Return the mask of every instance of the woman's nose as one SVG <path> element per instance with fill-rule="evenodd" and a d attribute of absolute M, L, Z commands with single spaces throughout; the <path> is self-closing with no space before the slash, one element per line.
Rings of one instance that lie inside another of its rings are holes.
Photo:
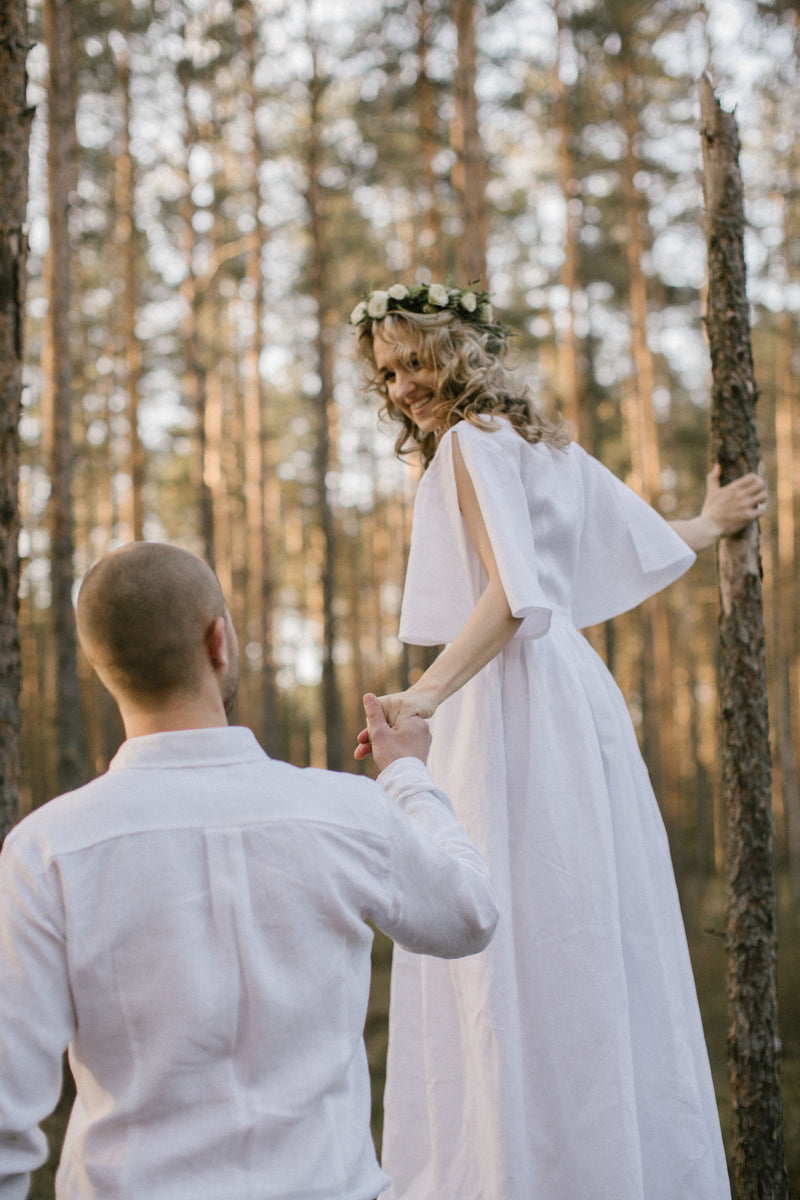
<path fill-rule="evenodd" d="M 413 385 L 412 377 L 404 371 L 398 370 L 395 374 L 394 384 L 395 398 L 402 400 L 409 392 Z"/>

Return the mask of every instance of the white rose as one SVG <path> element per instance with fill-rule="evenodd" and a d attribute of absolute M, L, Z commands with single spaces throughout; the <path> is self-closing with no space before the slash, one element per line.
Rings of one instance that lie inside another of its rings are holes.
<path fill-rule="evenodd" d="M 433 284 L 429 286 L 428 295 L 430 302 L 435 305 L 441 307 L 446 307 L 449 302 L 449 293 L 447 288 L 440 284 Z"/>
<path fill-rule="evenodd" d="M 372 292 L 368 300 L 367 307 L 367 312 L 370 317 L 374 319 L 380 319 L 386 316 L 388 309 L 389 292 L 381 290 L 377 290 Z"/>
<path fill-rule="evenodd" d="M 362 300 L 353 310 L 350 316 L 350 323 L 357 326 L 367 315 L 367 304 Z"/>
<path fill-rule="evenodd" d="M 461 297 L 460 304 L 466 311 L 471 313 L 475 311 L 477 306 L 477 298 L 473 292 L 465 292 Z"/>
<path fill-rule="evenodd" d="M 388 290 L 388 296 L 395 300 L 399 301 L 405 299 L 408 295 L 408 288 L 401 284 L 393 284 Z"/>
<path fill-rule="evenodd" d="M 479 313 L 479 318 L 482 322 L 490 324 L 493 322 L 494 318 L 493 309 L 490 303 L 486 302 L 481 307 Z"/>

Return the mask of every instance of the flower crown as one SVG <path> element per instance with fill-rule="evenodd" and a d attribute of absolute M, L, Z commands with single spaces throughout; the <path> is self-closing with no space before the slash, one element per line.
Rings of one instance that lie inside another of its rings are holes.
<path fill-rule="evenodd" d="M 357 326 L 368 320 L 378 320 L 393 312 L 403 312 L 429 314 L 450 310 L 456 312 L 458 316 L 474 324 L 489 327 L 496 335 L 505 336 L 508 331 L 503 325 L 495 321 L 493 308 L 489 300 L 489 293 L 471 288 L 461 289 L 437 283 L 417 283 L 407 286 L 397 283 L 385 290 L 374 290 L 358 303 L 350 316 L 350 324 Z"/>

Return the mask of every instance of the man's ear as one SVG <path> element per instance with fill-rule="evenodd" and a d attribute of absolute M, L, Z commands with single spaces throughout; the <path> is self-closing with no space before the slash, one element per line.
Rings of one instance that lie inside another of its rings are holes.
<path fill-rule="evenodd" d="M 229 658 L 225 632 L 226 628 L 224 617 L 220 616 L 213 621 L 206 634 L 206 643 L 211 661 L 214 667 L 226 667 L 229 662 Z"/>

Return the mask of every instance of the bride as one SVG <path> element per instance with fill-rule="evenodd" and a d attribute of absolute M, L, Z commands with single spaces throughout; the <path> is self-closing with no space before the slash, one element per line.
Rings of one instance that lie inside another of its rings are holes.
<path fill-rule="evenodd" d="M 700 516 L 670 525 L 538 411 L 503 363 L 508 330 L 496 320 L 486 293 L 434 284 L 397 285 L 370 294 L 351 314 L 370 384 L 398 426 L 397 453 L 419 452 L 425 469 L 418 489 L 400 624 L 402 641 L 447 647 L 411 688 L 381 699 L 390 723 L 415 713 L 433 719 L 429 766 L 490 866 L 502 907 L 494 943 L 473 959 L 448 962 L 394 950 L 383 1155 L 394 1200 L 729 1200 L 730 1192 L 713 1088 L 665 832 L 625 703 L 609 672 L 579 630 L 630 609 L 686 572 L 697 552 L 755 519 L 766 505 L 764 484 L 751 474 L 722 489 L 713 471 Z M 355 757 L 370 753 L 368 735 L 361 731 Z"/>

